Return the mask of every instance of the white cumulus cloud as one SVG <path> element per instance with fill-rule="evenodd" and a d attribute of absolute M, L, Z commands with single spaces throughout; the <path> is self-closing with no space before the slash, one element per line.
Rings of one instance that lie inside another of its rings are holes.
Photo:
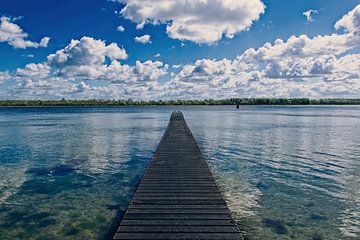
<path fill-rule="evenodd" d="M 147 34 L 146 35 L 140 36 L 135 37 L 134 39 L 136 42 L 144 44 L 151 43 L 151 36 Z"/>
<path fill-rule="evenodd" d="M 113 60 L 126 59 L 128 56 L 125 49 L 120 47 L 115 43 L 107 44 L 103 41 L 88 37 L 83 37 L 79 40 L 72 40 L 65 48 L 58 50 L 55 54 L 51 54 L 47 57 L 49 65 L 56 69 L 58 74 L 73 77 L 78 76 L 87 77 L 91 79 L 94 79 L 101 76 L 106 67 L 105 63 L 107 59 L 111 61 Z"/>
<path fill-rule="evenodd" d="M 170 38 L 184 40 L 188 40 L 200 43 L 213 43 L 221 39 L 224 34 L 227 38 L 232 38 L 236 34 L 249 28 L 254 21 L 258 20 L 260 16 L 265 10 L 265 6 L 261 0 L 194 0 L 190 1 L 186 0 L 118 0 L 126 5 L 120 12 L 123 17 L 137 23 L 137 28 L 141 28 L 146 24 L 167 24 L 166 30 Z"/>
<path fill-rule="evenodd" d="M 35 42 L 28 40 L 26 40 L 28 36 L 29 35 L 25 32 L 23 30 L 20 26 L 13 22 L 17 19 L 7 17 L 3 15 L 0 19 L 0 42 L 6 42 L 10 45 L 15 48 L 25 49 L 29 47 L 37 48 L 40 47 L 47 47 L 48 44 L 50 39 L 49 37 L 44 37 L 39 41 L 41 42 Z"/>
<path fill-rule="evenodd" d="M 0 84 L 10 79 L 11 77 L 10 73 L 6 71 L 7 72 L 0 72 Z"/>
<path fill-rule="evenodd" d="M 306 18 L 308 22 L 313 22 L 314 20 L 314 15 L 319 13 L 318 10 L 315 10 L 311 9 L 309 10 L 308 10 L 304 12 L 303 13 L 303 14 Z"/>
<path fill-rule="evenodd" d="M 37 63 L 39 64 L 33 63 L 29 63 L 31 64 L 27 64 L 24 68 L 18 68 L 16 71 L 16 75 L 18 76 L 30 78 L 35 77 L 44 78 L 48 76 L 50 72 L 50 66 L 49 66 L 45 63 Z"/>
<path fill-rule="evenodd" d="M 14 73 L 8 72 L 0 72 L 0 82 L 15 82 L 11 88 L 1 91 L 0 98 L 25 98 L 33 98 L 40 97 L 47 98 L 62 97 L 85 98 L 103 98 L 163 99 L 253 97 L 360 97 L 360 55 L 357 50 L 360 43 L 358 13 L 359 5 L 334 24 L 336 29 L 345 28 L 345 32 L 310 37 L 305 35 L 293 36 L 283 40 L 279 39 L 255 49 L 251 47 L 233 59 L 201 59 L 191 63 L 170 66 L 160 61 L 136 61 L 133 65 L 121 63 L 121 59 L 127 58 L 126 50 L 113 43 L 107 44 L 103 41 L 87 37 L 72 41 L 64 48 L 48 56 L 48 60 L 42 63 L 31 63 L 22 68 L 17 69 Z"/>
<path fill-rule="evenodd" d="M 360 4 L 359 4 L 351 11 L 344 16 L 338 21 L 336 22 L 335 27 L 337 29 L 343 28 L 349 32 L 356 32 L 357 35 L 360 35 Z"/>
<path fill-rule="evenodd" d="M 121 25 L 117 27 L 117 31 L 122 32 L 126 31 L 125 30 L 125 28 Z"/>
<path fill-rule="evenodd" d="M 150 98 L 155 96 L 158 88 L 157 80 L 167 75 L 169 66 L 159 61 L 136 61 L 135 65 L 121 64 L 119 61 L 127 57 L 125 49 L 121 48 L 115 43 L 106 44 L 104 41 L 88 37 L 83 37 L 78 40 L 73 40 L 65 47 L 48 56 L 46 61 L 39 63 L 30 63 L 21 68 L 16 69 L 15 73 L 4 72 L 0 72 L 0 83 L 11 80 L 14 84 L 1 94 L 1 98 L 5 99 L 9 97 L 14 98 L 54 98 L 76 96 L 80 98 L 92 96 L 95 98 L 102 97 L 118 97 L 130 95 L 140 97 L 144 97 L 143 93 L 152 91 L 146 95 Z M 105 86 L 95 87 L 88 83 L 96 80 L 102 82 Z"/>
<path fill-rule="evenodd" d="M 359 97 L 360 83 L 360 54 L 348 54 L 348 51 L 358 47 L 360 43 L 358 31 L 358 6 L 335 24 L 335 28 L 343 27 L 347 29 L 347 33 L 318 36 L 311 38 L 305 35 L 293 36 L 286 40 L 279 39 L 272 43 L 266 43 L 261 47 L 257 49 L 250 48 L 232 60 L 225 59 L 219 60 L 206 59 L 198 60 L 194 63 L 182 66 L 179 73 L 175 74 L 168 86 L 171 93 L 190 97 L 194 95 L 206 98 L 210 96 L 221 98 L 236 96 L 259 97 Z"/>
<path fill-rule="evenodd" d="M 114 61 L 109 65 L 104 73 L 103 78 L 114 83 L 140 84 L 142 85 L 148 83 L 157 81 L 161 77 L 165 76 L 168 72 L 168 65 L 163 63 L 159 61 L 151 61 L 149 60 L 144 62 L 136 61 L 135 66 L 127 65 L 128 64 L 121 65 L 118 61 Z"/>

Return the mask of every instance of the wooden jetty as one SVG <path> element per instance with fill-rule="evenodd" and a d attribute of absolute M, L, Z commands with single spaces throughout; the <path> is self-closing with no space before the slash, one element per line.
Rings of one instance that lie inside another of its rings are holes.
<path fill-rule="evenodd" d="M 154 154 L 120 225 L 113 239 L 230 239 L 243 239 L 215 182 L 211 172 L 181 112 L 173 112 L 168 126 Z"/>

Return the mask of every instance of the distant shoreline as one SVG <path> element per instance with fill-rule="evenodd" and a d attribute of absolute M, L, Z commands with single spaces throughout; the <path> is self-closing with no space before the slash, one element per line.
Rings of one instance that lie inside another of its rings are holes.
<path fill-rule="evenodd" d="M 164 101 L 160 100 L 154 101 L 146 101 L 127 99 L 129 100 L 118 100 L 96 99 L 81 100 L 75 99 L 47 100 L 0 100 L 0 107 L 72 107 L 70 106 L 79 107 L 83 107 L 126 106 L 218 106 L 223 105 L 266 106 L 305 106 L 328 105 L 360 105 L 360 99 L 348 99 L 336 98 L 320 99 L 298 98 L 229 98 L 231 99 L 212 100 L 214 99 L 194 100 L 174 100 Z"/>

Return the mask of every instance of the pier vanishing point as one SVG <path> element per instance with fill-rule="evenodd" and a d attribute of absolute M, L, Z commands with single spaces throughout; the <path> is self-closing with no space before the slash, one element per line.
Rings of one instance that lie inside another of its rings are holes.
<path fill-rule="evenodd" d="M 228 239 L 243 239 L 216 184 L 209 168 L 181 112 L 173 112 L 168 126 L 156 150 L 128 208 L 115 234 L 114 239 Z"/>

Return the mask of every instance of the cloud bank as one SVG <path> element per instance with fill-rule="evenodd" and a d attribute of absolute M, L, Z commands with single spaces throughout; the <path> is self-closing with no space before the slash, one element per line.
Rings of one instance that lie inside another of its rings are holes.
<path fill-rule="evenodd" d="M 77 40 L 73 40 L 65 47 L 48 56 L 46 61 L 41 63 L 31 63 L 22 68 L 18 68 L 15 72 L 0 72 L 0 84 L 7 83 L 11 86 L 3 90 L 0 95 L 3 98 L 118 98 L 125 99 L 129 98 L 138 99 L 195 99 L 241 97 L 360 97 L 360 54 L 355 51 L 360 45 L 360 4 L 337 21 L 334 26 L 339 32 L 328 35 L 322 35 L 311 37 L 304 35 L 292 36 L 285 40 L 279 39 L 271 43 L 266 43 L 261 47 L 256 49 L 252 48 L 248 49 L 233 59 L 200 59 L 190 64 L 170 66 L 160 61 L 137 61 L 132 65 L 121 63 L 127 56 L 126 50 L 115 43 L 107 43 L 102 40 L 86 37 Z"/>

